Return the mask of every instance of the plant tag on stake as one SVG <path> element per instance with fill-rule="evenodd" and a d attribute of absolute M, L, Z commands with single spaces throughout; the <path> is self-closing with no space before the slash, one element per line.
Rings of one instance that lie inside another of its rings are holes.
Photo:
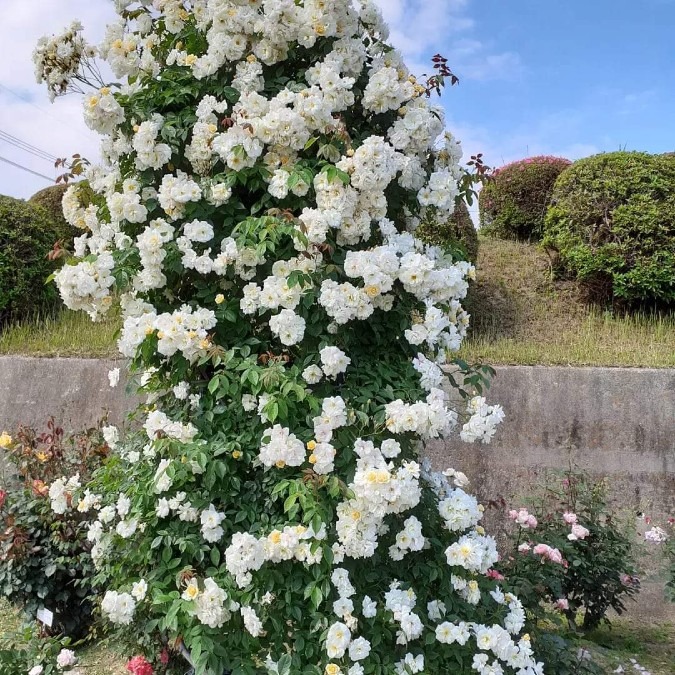
<path fill-rule="evenodd" d="M 38 620 L 48 627 L 50 628 L 52 627 L 54 615 L 53 612 L 41 606 L 38 610 L 36 615 Z"/>

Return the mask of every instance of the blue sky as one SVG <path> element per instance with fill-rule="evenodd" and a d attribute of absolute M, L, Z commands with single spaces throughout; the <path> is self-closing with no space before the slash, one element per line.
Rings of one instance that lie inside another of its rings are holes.
<path fill-rule="evenodd" d="M 623 148 L 659 152 L 675 150 L 675 0 L 567 0 L 473 0 L 465 2 L 446 0 L 406 3 L 413 14 L 422 4 L 435 4 L 441 15 L 450 8 L 466 22 L 442 20 L 443 30 L 432 29 L 432 43 L 425 46 L 426 55 L 436 51 L 447 54 L 461 79 L 460 85 L 447 92 L 443 99 L 449 116 L 449 128 L 456 128 L 469 151 L 483 150 L 490 165 L 496 165 L 533 154 L 548 153 L 565 155 L 573 159 L 598 152 Z"/>
<path fill-rule="evenodd" d="M 446 55 L 462 83 L 446 92 L 443 100 L 448 113 L 448 127 L 462 140 L 467 155 L 482 151 L 492 167 L 534 154 L 556 154 L 574 159 L 599 152 L 624 148 L 660 152 L 675 150 L 675 0 L 377 0 L 391 25 L 392 37 L 415 73 L 428 72 L 431 56 L 438 51 Z M 106 23 L 114 17 L 111 0 L 2 0 L 4 20 L 0 32 L 4 53 L 13 57 L 0 60 L 0 129 L 59 158 L 78 152 L 95 159 L 99 141 L 82 123 L 80 101 L 71 95 L 50 106 L 44 89 L 34 83 L 30 53 L 42 34 L 56 32 L 76 17 L 83 21 L 90 41 L 99 41 Z M 50 162 L 0 141 L 0 156 L 47 176 L 43 179 L 0 161 L 0 192 L 24 198 L 47 185 L 56 172 Z"/>

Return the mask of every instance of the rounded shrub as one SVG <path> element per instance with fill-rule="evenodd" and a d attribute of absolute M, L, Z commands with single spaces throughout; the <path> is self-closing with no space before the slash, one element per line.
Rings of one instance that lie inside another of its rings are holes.
<path fill-rule="evenodd" d="M 57 294 L 52 284 L 46 285 L 45 281 L 57 265 L 47 257 L 62 233 L 60 228 L 44 208 L 24 201 L 5 196 L 0 196 L 0 326 L 12 318 L 20 318 L 50 307 L 57 302 Z"/>
<path fill-rule="evenodd" d="M 422 223 L 417 231 L 417 236 L 425 242 L 442 247 L 451 252 L 456 259 L 463 259 L 475 264 L 477 259 L 479 246 L 478 234 L 467 206 L 464 202 L 460 201 L 456 206 L 452 215 L 440 223 L 436 221 L 432 222 L 428 221 Z"/>
<path fill-rule="evenodd" d="M 34 194 L 28 201 L 31 204 L 39 206 L 45 209 L 52 218 L 55 227 L 59 229 L 64 240 L 71 240 L 77 234 L 75 228 L 68 224 L 63 214 L 62 202 L 63 196 L 69 186 L 61 184 L 62 185 L 53 185 L 43 189 Z"/>
<path fill-rule="evenodd" d="M 542 234 L 546 212 L 556 179 L 572 163 L 566 159 L 548 156 L 537 156 L 509 164 L 495 171 L 490 181 L 484 186 L 479 198 L 481 231 L 488 236 L 521 241 L 539 240 Z"/>
<path fill-rule="evenodd" d="M 675 157 L 634 152 L 616 152 L 593 156 L 579 161 L 563 173 L 557 180 L 546 220 L 544 244 L 558 253 L 561 267 L 585 283 L 596 296 L 605 295 L 628 302 L 668 303 L 675 301 Z"/>

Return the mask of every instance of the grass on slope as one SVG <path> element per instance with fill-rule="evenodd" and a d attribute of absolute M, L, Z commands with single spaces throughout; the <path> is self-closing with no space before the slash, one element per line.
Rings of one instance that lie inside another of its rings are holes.
<path fill-rule="evenodd" d="M 675 314 L 661 316 L 633 315 L 620 316 L 589 307 L 580 299 L 577 286 L 570 282 L 554 281 L 551 276 L 549 260 L 545 253 L 532 245 L 482 238 L 478 265 L 478 280 L 472 288 L 467 306 L 472 316 L 472 328 L 461 354 L 466 360 L 497 364 L 675 367 Z M 114 314 L 95 324 L 82 312 L 64 310 L 55 316 L 11 326 L 0 332 L 0 354 L 18 354 L 38 356 L 80 356 L 89 357 L 116 355 L 115 336 L 120 324 L 119 314 Z"/>
<path fill-rule="evenodd" d="M 0 331 L 0 354 L 17 354 L 35 356 L 102 357 L 116 355 L 115 336 L 120 324 L 119 316 L 115 314 L 95 323 L 83 312 L 75 312 L 65 309 L 52 316 L 30 320 L 10 326 Z"/>
<path fill-rule="evenodd" d="M 460 356 L 470 361 L 482 361 L 493 364 L 675 367 L 675 315 L 615 314 L 589 306 L 581 299 L 577 285 L 571 282 L 553 280 L 547 255 L 534 245 L 482 238 L 477 270 L 478 279 L 470 292 L 467 307 L 472 316 L 472 328 Z"/>

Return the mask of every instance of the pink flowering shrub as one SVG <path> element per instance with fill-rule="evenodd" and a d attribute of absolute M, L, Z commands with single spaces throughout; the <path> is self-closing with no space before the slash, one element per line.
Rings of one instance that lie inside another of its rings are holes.
<path fill-rule="evenodd" d="M 522 241 L 539 240 L 542 235 L 546 213 L 556 179 L 572 163 L 566 159 L 548 156 L 537 156 L 511 163 L 493 172 L 492 179 L 484 187 L 479 197 L 481 231 L 491 236 Z"/>
<path fill-rule="evenodd" d="M 510 551 L 501 562 L 499 569 L 510 582 L 510 589 L 521 598 L 531 619 L 536 620 L 552 608 L 566 619 L 571 627 L 575 627 L 578 612 L 583 612 L 583 629 L 593 629 L 605 619 L 610 607 L 620 614 L 625 610 L 625 601 L 639 591 L 639 580 L 635 573 L 632 533 L 607 503 L 607 486 L 605 481 L 595 482 L 584 474 L 570 472 L 547 481 L 538 491 L 530 506 L 509 511 L 509 518 L 516 524 L 510 543 Z"/>

